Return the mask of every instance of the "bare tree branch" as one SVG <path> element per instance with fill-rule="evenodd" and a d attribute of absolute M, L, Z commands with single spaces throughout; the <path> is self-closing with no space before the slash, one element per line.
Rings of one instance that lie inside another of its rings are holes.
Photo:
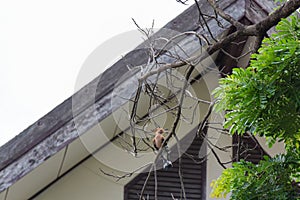
<path fill-rule="evenodd" d="M 115 178 L 116 180 L 117 181 L 118 181 L 125 178 L 130 177 L 134 174 L 141 171 L 143 169 L 147 167 L 153 163 L 149 163 L 147 164 L 146 164 L 129 173 L 127 173 L 123 175 L 113 175 L 115 174 L 105 172 L 103 169 L 99 168 L 99 169 L 104 175 Z"/>
<path fill-rule="evenodd" d="M 195 66 L 211 55 L 220 50 L 226 55 L 238 62 L 242 58 L 252 53 L 257 51 L 261 44 L 262 39 L 266 36 L 267 32 L 283 18 L 287 17 L 300 7 L 300 0 L 292 0 L 288 1 L 260 22 L 252 25 L 245 25 L 235 19 L 224 11 L 215 0 L 207 0 L 215 12 L 210 16 L 203 13 L 198 1 L 194 0 L 199 14 L 199 22 L 205 34 L 200 34 L 194 31 L 190 31 L 176 35 L 169 39 L 165 38 L 152 38 L 153 26 L 149 29 L 142 29 L 133 18 L 133 22 L 141 33 L 146 36 L 149 47 L 149 59 L 146 67 L 142 66 L 142 72 L 138 80 L 138 87 L 133 100 L 129 100 L 132 104 L 132 108 L 129 114 L 130 118 L 130 127 L 132 134 L 132 145 L 126 139 L 122 138 L 118 139 L 125 144 L 123 148 L 132 148 L 135 156 L 142 150 L 151 150 L 155 153 L 154 149 L 145 138 L 140 139 L 137 137 L 141 134 L 135 126 L 139 124 L 143 124 L 142 129 L 146 132 L 146 123 L 153 123 L 155 127 L 160 124 L 154 120 L 165 114 L 169 114 L 174 117 L 170 130 L 162 145 L 166 144 L 172 137 L 175 138 L 179 157 L 179 176 L 183 199 L 187 199 L 181 167 L 181 150 L 178 138 L 176 132 L 180 121 L 186 122 L 193 121 L 196 110 L 200 103 L 209 104 L 208 110 L 200 124 L 198 125 L 196 134 L 204 140 L 219 164 L 225 169 L 225 164 L 234 161 L 222 162 L 216 150 L 227 151 L 235 145 L 220 147 L 211 142 L 209 138 L 205 135 L 204 131 L 209 128 L 219 132 L 227 134 L 228 130 L 212 126 L 215 124 L 219 124 L 219 122 L 208 122 L 213 110 L 214 102 L 206 101 L 194 96 L 189 92 L 188 88 L 193 78 L 192 74 L 195 72 Z M 149 166 L 149 171 L 139 195 L 140 200 L 145 199 L 144 194 L 146 186 L 153 171 L 155 183 L 155 199 L 158 199 L 158 186 L 156 168 L 157 161 L 162 153 L 162 148 L 157 153 L 153 162 L 139 168 L 130 173 L 123 175 L 115 175 L 107 173 L 100 169 L 103 174 L 115 178 L 117 181 L 123 178 L 131 177 L 133 173 L 137 172 Z M 247 42 L 245 40 L 236 44 L 237 39 L 243 36 L 255 36 L 255 41 L 253 44 L 253 48 L 239 56 L 234 56 L 225 50 L 225 45 L 234 44 L 238 45 Z M 215 20 L 219 26 L 223 26 L 218 19 L 220 16 L 237 29 L 225 37 L 216 39 L 213 34 L 208 22 L 210 20 Z M 196 55 L 190 56 L 180 44 L 178 41 L 182 36 L 192 36 L 198 39 L 200 45 L 206 52 L 201 49 L 201 53 Z M 164 75 L 166 78 L 166 89 L 177 89 L 173 94 L 164 95 L 159 88 L 159 79 Z M 141 95 L 147 95 L 149 98 L 149 103 L 145 109 L 146 114 L 142 114 L 138 113 L 138 106 L 141 100 Z M 240 140 L 237 145 L 239 155 L 247 152 L 239 152 L 242 147 L 251 150 L 252 148 L 241 146 L 243 145 Z M 184 78 L 177 76 L 174 69 L 182 68 Z M 165 42 L 157 51 L 154 44 L 156 41 Z M 186 97 L 195 102 L 187 106 L 183 104 Z M 167 63 L 167 61 L 158 58 L 163 55 L 174 62 Z M 191 119 L 183 110 L 193 110 Z M 164 110 L 151 115 L 157 108 L 163 108 Z M 180 86 L 174 84 L 174 80 L 184 83 Z M 181 3 L 186 4 L 188 0 L 176 0 Z M 172 104 L 169 102 L 175 100 L 177 96 L 179 101 Z M 140 148 L 139 144 L 142 144 L 148 148 Z M 194 159 L 197 163 L 203 162 L 206 158 L 199 162 Z M 170 47 L 177 47 L 171 50 Z M 174 200 L 174 195 L 170 194 Z M 259 141 L 255 141 L 257 145 Z M 153 108 L 154 105 L 158 107 Z"/>
<path fill-rule="evenodd" d="M 233 25 L 239 30 L 240 29 L 244 29 L 244 25 L 241 23 L 237 21 L 229 15 L 224 12 L 224 10 L 219 7 L 215 0 L 207 0 L 217 13 L 218 14 L 223 18 L 229 22 Z"/>
<path fill-rule="evenodd" d="M 199 136 L 206 126 L 207 121 L 208 123 L 208 118 L 209 118 L 212 112 L 214 104 L 216 103 L 214 102 L 212 102 L 209 107 L 207 112 L 204 118 L 200 124 L 199 125 L 197 129 L 196 135 Z"/>
<path fill-rule="evenodd" d="M 181 166 L 182 166 L 181 152 L 180 143 L 178 138 L 175 134 L 174 137 L 176 140 L 176 142 L 179 160 L 179 170 L 178 172 L 180 179 L 181 188 L 184 200 L 186 200 L 186 194 L 184 184 L 182 170 Z"/>

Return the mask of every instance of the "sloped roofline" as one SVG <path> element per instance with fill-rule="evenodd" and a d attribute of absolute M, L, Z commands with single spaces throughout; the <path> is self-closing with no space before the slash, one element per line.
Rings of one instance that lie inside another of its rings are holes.
<path fill-rule="evenodd" d="M 120 77 L 128 71 L 125 63 L 130 63 L 136 66 L 146 63 L 148 58 L 145 55 L 145 51 L 139 51 L 133 50 L 112 66 L 84 87 L 26 129 L 14 138 L 5 144 L 0 149 L 0 181 L 0 192 L 9 187 L 25 175 L 34 169 L 47 159 L 65 147 L 94 125 L 108 116 L 112 111 L 110 104 L 106 105 L 114 88 Z M 193 31 L 199 31 L 197 6 L 193 5 L 163 27 L 163 28 L 173 30 L 178 32 Z M 259 20 L 259 16 L 255 17 L 246 9 L 248 0 L 229 0 L 220 2 L 220 8 L 228 8 L 235 6 L 239 8 L 239 14 L 234 16 L 238 21 L 245 16 L 249 21 L 256 22 L 255 20 Z M 105 112 L 99 114 L 97 119 L 87 125 L 83 123 L 81 128 L 82 132 L 78 132 L 78 128 L 74 124 L 74 117 L 91 116 L 86 114 L 92 104 L 105 105 Z M 267 0 L 262 3 L 259 1 L 253 1 L 265 11 L 264 15 L 272 11 L 273 5 L 271 0 Z M 225 31 L 219 27 L 215 27 L 215 34 L 219 35 Z M 200 3 L 202 10 L 209 9 L 207 2 Z M 73 99 L 83 99 L 77 105 L 73 105 Z M 85 97 L 91 95 L 95 95 L 94 101 L 91 101 Z M 18 171 L 14 171 L 15 166 L 20 166 Z M 36 161 L 33 163 L 28 162 L 30 159 Z M 93 91 L 97 87 L 96 94 Z M 64 141 L 57 141 L 59 139 Z"/>

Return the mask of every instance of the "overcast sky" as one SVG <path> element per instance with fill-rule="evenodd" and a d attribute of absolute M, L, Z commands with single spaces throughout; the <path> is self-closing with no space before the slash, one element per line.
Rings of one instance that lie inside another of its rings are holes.
<path fill-rule="evenodd" d="M 74 93 L 75 82 L 81 67 L 85 60 L 92 51 L 104 42 L 115 36 L 124 32 L 136 29 L 130 18 L 134 18 L 142 27 L 150 27 L 153 19 L 155 20 L 155 27 L 160 28 L 183 11 L 187 6 L 182 5 L 173 0 L 132 0 L 128 1 L 120 0 L 111 1 L 87 0 L 54 0 L 50 1 L 36 0 L 9 0 L 0 2 L 0 65 L 1 69 L 0 88 L 1 93 L 0 104 L 0 145 L 5 143 L 37 120 Z"/>

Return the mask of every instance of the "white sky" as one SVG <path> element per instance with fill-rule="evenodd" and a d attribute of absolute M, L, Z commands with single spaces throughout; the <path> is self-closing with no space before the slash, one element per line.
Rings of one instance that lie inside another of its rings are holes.
<path fill-rule="evenodd" d="M 173 0 L 133 0 L 129 1 L 121 0 L 108 1 L 92 0 L 54 0 L 50 1 L 40 0 L 1 0 L 0 5 L 0 98 L 0 146 L 33 123 L 67 98 L 74 92 L 76 78 L 81 66 L 90 53 L 103 42 L 119 34 L 136 28 L 130 18 L 135 18 L 142 27 L 150 27 L 153 19 L 157 28 L 161 27 L 182 12 L 187 6 L 182 5 Z"/>

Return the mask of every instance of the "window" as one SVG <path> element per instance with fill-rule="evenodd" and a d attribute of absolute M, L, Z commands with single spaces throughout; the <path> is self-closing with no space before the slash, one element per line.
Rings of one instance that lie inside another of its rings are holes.
<path fill-rule="evenodd" d="M 204 191 L 206 183 L 205 176 L 206 178 L 206 163 L 200 159 L 198 155 L 201 147 L 202 142 L 200 138 L 195 138 L 190 146 L 185 153 L 181 156 L 181 160 L 182 164 L 181 167 L 182 173 L 186 194 L 187 199 L 194 200 L 205 199 Z M 157 192 L 159 200 L 171 200 L 173 195 L 175 199 L 180 199 L 181 193 L 181 189 L 179 173 L 179 159 L 173 162 L 173 167 L 166 171 L 162 169 L 157 171 L 157 180 L 158 188 Z M 139 194 L 140 194 L 148 173 L 142 173 L 137 176 L 129 183 L 125 186 L 124 191 L 125 191 L 124 198 L 126 200 L 134 200 L 139 199 Z M 154 174 L 152 172 L 147 185 L 144 192 L 144 197 L 149 197 L 150 200 L 154 199 L 155 185 Z M 175 147 L 171 149 L 171 159 L 173 153 L 177 153 L 177 148 Z M 184 137 L 183 143 L 185 139 Z"/>

